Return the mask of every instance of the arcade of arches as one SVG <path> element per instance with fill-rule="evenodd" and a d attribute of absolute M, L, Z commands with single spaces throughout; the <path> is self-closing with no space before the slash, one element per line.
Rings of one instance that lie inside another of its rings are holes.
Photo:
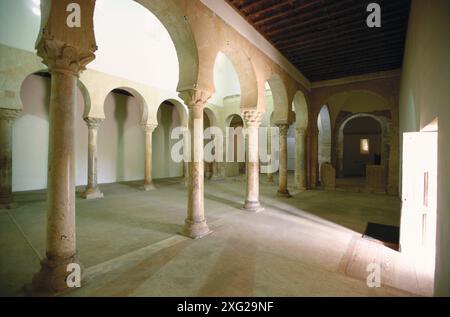
<path fill-rule="evenodd" d="M 245 36 L 257 32 L 232 9 L 201 0 L 117 1 L 116 8 L 108 1 L 85 1 L 81 4 L 83 25 L 64 33 L 56 15 L 64 14 L 66 1 L 41 1 L 41 11 L 27 42 L 0 36 L 0 208 L 0 294 L 8 296 L 44 295 L 107 296 L 288 296 L 316 295 L 369 296 L 450 295 L 450 205 L 448 192 L 450 174 L 448 163 L 450 130 L 442 118 L 449 118 L 448 32 L 450 19 L 448 2 L 435 0 L 432 5 L 419 0 L 412 1 L 403 68 L 312 82 L 265 41 Z M 128 57 L 119 42 L 128 33 L 107 36 L 108 16 L 120 13 L 120 5 L 129 6 L 130 24 L 148 18 L 154 25 L 142 24 L 141 40 L 134 40 Z M 381 288 L 370 288 L 366 283 L 366 266 L 375 261 L 383 267 L 388 262 L 394 269 L 383 271 Z M 187 134 L 192 148 L 189 162 L 174 160 L 172 151 Z M 81 288 L 69 289 L 67 264 L 81 264 L 82 271 Z M 372 223 L 398 233 L 397 242 L 379 237 L 367 239 Z M 221 138 L 193 133 L 197 121 L 206 129 L 215 127 L 234 143 L 219 142 Z M 261 139 L 257 129 L 263 126 L 279 132 Z M 213 145 L 214 160 L 207 161 L 202 146 Z M 11 15 L 21 16 L 24 7 L 11 7 Z M 275 160 L 279 162 L 277 171 L 263 172 Z M 229 14 L 243 23 L 221 20 Z M 174 137 L 175 127 L 189 133 Z M 427 52 L 419 52 L 420 44 L 427 41 Z M 432 63 L 426 73 L 422 68 L 425 63 Z M 431 43 L 425 36 L 434 33 Z M 30 6 L 34 1 L 20 0 Z"/>

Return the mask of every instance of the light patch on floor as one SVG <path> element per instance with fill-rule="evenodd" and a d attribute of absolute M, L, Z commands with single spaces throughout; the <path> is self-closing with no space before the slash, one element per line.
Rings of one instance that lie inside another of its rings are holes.
<path fill-rule="evenodd" d="M 278 198 L 276 185 L 266 184 L 262 177 L 261 192 L 265 211 L 256 215 L 241 210 L 244 200 L 245 182 L 234 180 L 205 182 L 205 211 L 213 233 L 197 242 L 177 235 L 184 221 L 187 195 L 183 179 L 156 181 L 157 191 L 141 192 L 139 182 L 102 185 L 105 199 L 90 201 L 77 198 L 77 244 L 80 258 L 85 267 L 88 278 L 83 288 L 70 292 L 67 296 L 377 296 L 430 295 L 427 282 L 408 265 L 404 263 L 401 254 L 378 244 L 360 239 L 368 222 L 399 225 L 400 204 L 398 198 L 381 195 L 334 191 L 316 191 L 297 192 L 292 188 L 293 199 Z M 21 288 L 39 269 L 39 256 L 45 255 L 45 192 L 16 194 L 20 207 L 7 213 L 0 213 L 0 295 L 22 296 Z M 383 272 L 381 288 L 372 289 L 367 286 L 365 266 L 374 259 L 383 264 L 390 263 L 390 271 Z"/>

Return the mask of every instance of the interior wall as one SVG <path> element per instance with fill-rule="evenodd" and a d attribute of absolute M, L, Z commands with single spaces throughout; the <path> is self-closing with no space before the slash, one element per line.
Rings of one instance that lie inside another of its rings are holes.
<path fill-rule="evenodd" d="M 381 134 L 344 134 L 344 148 L 343 173 L 344 177 L 366 177 L 366 165 L 375 163 L 374 159 L 374 155 L 381 152 Z M 369 147 L 370 153 L 366 155 L 360 153 L 360 139 L 369 139 Z"/>
<path fill-rule="evenodd" d="M 230 96 L 236 95 L 240 95 L 240 84 L 238 75 L 230 59 L 226 55 L 221 52 L 219 52 L 216 58 L 214 66 L 214 79 L 215 91 L 214 95 L 210 98 L 209 103 L 220 106 L 224 105 L 223 101 L 225 97 Z"/>
<path fill-rule="evenodd" d="M 26 78 L 22 85 L 21 94 L 21 98 L 23 105 L 23 110 L 20 117 L 13 124 L 13 134 L 12 157 L 13 162 L 12 175 L 12 181 L 13 191 L 26 191 L 43 189 L 47 188 L 48 152 L 49 125 L 48 120 L 49 116 L 50 78 L 35 75 L 31 75 Z M 88 130 L 86 124 L 82 118 L 84 110 L 84 100 L 80 90 L 78 88 L 77 93 L 76 126 L 76 133 L 75 137 L 76 141 L 76 185 L 85 185 L 87 182 L 87 137 Z"/>
<path fill-rule="evenodd" d="M 171 137 L 172 130 L 177 127 L 181 126 L 181 121 L 179 113 L 175 106 L 170 103 L 164 103 L 159 106 L 157 117 L 158 119 L 158 126 L 153 133 L 152 143 L 153 147 L 152 155 L 153 171 L 153 178 L 156 179 L 176 177 L 180 177 L 183 176 L 183 162 L 178 163 L 173 161 L 171 157 L 171 150 L 173 145 L 179 141 L 177 140 L 172 140 Z"/>
<path fill-rule="evenodd" d="M 98 133 L 98 179 L 99 183 L 111 183 L 123 181 L 141 180 L 144 176 L 144 150 L 145 142 L 143 129 L 140 125 L 141 117 L 141 110 L 136 98 L 111 92 L 107 97 L 104 104 L 104 109 L 106 118 L 100 126 Z"/>
<path fill-rule="evenodd" d="M 344 128 L 343 157 L 343 177 L 366 177 L 366 164 L 376 164 L 376 155 L 378 155 L 378 160 L 381 161 L 381 126 L 376 120 L 370 117 L 358 117 L 349 121 Z M 369 139 L 369 154 L 361 154 L 360 147 L 360 143 L 361 139 Z"/>
<path fill-rule="evenodd" d="M 436 267 L 435 278 L 435 296 L 450 296 L 450 197 L 448 193 L 450 186 L 450 166 L 448 162 L 450 155 L 450 126 L 447 121 L 450 116 L 450 95 L 449 91 L 450 81 L 450 42 L 448 38 L 450 31 L 450 1 L 445 0 L 421 1 L 413 0 L 412 5 L 406 44 L 400 95 L 400 137 L 402 141 L 402 132 L 418 131 L 425 127 L 437 117 L 439 121 L 438 142 L 438 182 Z"/>

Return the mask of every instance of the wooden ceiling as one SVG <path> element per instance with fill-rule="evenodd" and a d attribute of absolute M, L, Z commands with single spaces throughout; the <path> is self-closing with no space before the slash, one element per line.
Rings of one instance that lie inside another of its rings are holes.
<path fill-rule="evenodd" d="M 403 57 L 404 45 L 410 6 L 410 0 L 381 0 L 375 1 L 353 0 L 225 0 L 232 6 L 312 82 L 401 68 Z M 381 5 L 381 28 L 369 28 L 365 22 L 369 14 L 366 10 L 370 2 L 375 2 Z"/>

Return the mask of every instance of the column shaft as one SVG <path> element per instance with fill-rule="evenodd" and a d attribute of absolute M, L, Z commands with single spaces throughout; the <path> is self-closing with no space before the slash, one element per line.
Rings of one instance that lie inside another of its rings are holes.
<path fill-rule="evenodd" d="M 278 195 L 284 197 L 289 198 L 291 196 L 287 188 L 288 184 L 288 176 L 287 165 L 288 161 L 287 156 L 287 135 L 289 128 L 289 124 L 281 124 L 277 126 L 279 126 L 280 134 L 280 150 L 279 148 L 280 153 L 279 176 L 279 184 Z"/>
<path fill-rule="evenodd" d="M 17 204 L 13 201 L 12 186 L 12 127 L 13 121 L 21 111 L 18 109 L 0 109 L 0 209 L 6 208 L 9 209 L 17 207 Z"/>
<path fill-rule="evenodd" d="M 267 146 L 270 157 L 269 165 L 271 165 L 274 159 L 274 154 L 276 154 L 272 152 L 272 138 L 271 127 L 269 127 L 268 130 L 268 143 L 267 141 L 268 146 Z M 267 172 L 267 181 L 269 184 L 273 184 L 274 182 L 274 174 L 269 172 L 268 174 Z"/>
<path fill-rule="evenodd" d="M 189 109 L 189 123 L 190 141 L 191 145 L 190 162 L 188 162 L 188 196 L 187 217 L 181 234 L 194 239 L 198 239 L 203 237 L 211 232 L 206 221 L 204 209 L 204 156 L 203 123 L 203 110 L 207 100 L 211 95 L 202 91 L 192 90 L 180 95 L 185 101 Z"/>
<path fill-rule="evenodd" d="M 103 119 L 91 118 L 88 117 L 84 119 L 88 126 L 88 183 L 85 191 L 82 195 L 83 198 L 88 199 L 95 199 L 104 197 L 98 186 L 98 129 Z"/>
<path fill-rule="evenodd" d="M 153 133 L 156 128 L 156 125 L 149 124 L 145 124 L 147 125 L 144 125 L 145 137 L 145 162 L 144 185 L 144 189 L 145 191 L 149 191 L 155 189 L 153 182 L 152 175 L 152 137 Z"/>
<path fill-rule="evenodd" d="M 306 190 L 306 133 L 304 129 L 297 129 L 296 142 L 296 155 L 295 159 L 296 165 L 295 174 L 296 184 L 299 190 Z"/>
<path fill-rule="evenodd" d="M 247 127 L 247 160 L 247 181 L 246 198 L 244 206 L 245 211 L 257 212 L 262 211 L 262 209 L 259 198 L 259 140 L 258 129 L 261 122 L 261 113 L 254 110 L 244 111 L 243 114 L 244 120 Z"/>
<path fill-rule="evenodd" d="M 73 263 L 79 263 L 76 250 L 75 225 L 75 148 L 74 144 L 75 130 L 76 89 L 77 77 L 70 72 L 52 71 L 49 125 L 49 155 L 48 184 L 47 237 L 46 259 L 41 262 L 41 270 L 33 279 L 34 291 L 57 293 L 69 288 L 65 280 L 68 275 L 67 266 Z"/>

